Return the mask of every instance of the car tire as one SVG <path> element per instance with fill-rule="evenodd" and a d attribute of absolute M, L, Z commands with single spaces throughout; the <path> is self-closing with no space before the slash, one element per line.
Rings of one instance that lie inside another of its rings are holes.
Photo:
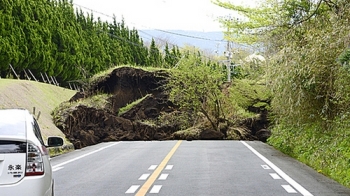
<path fill-rule="evenodd" d="M 51 196 L 54 196 L 54 179 L 52 182 L 52 192 Z"/>

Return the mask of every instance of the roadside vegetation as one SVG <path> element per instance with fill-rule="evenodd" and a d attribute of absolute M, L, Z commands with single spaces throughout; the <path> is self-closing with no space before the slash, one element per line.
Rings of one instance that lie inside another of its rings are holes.
<path fill-rule="evenodd" d="M 239 136 L 246 135 L 246 130 L 240 124 L 246 119 L 259 119 L 259 113 L 268 110 L 271 97 L 270 91 L 266 87 L 264 83 L 260 84 L 254 80 L 234 78 L 231 82 L 227 82 L 226 73 L 222 71 L 222 65 L 218 66 L 212 66 L 207 64 L 197 57 L 193 56 L 188 56 L 181 61 L 175 69 L 170 70 L 171 76 L 167 85 L 171 101 L 179 105 L 181 110 L 189 111 L 191 122 L 189 129 L 180 133 L 188 135 L 193 131 L 193 139 L 198 133 L 198 126 L 206 126 L 216 131 L 221 132 L 226 136 L 223 138 L 240 139 L 245 138 Z M 258 111 L 249 110 L 255 106 Z"/>
<path fill-rule="evenodd" d="M 319 172 L 332 178 L 350 188 L 350 130 L 350 118 L 349 113 L 350 107 L 350 90 L 349 86 L 350 78 L 349 62 L 350 58 L 349 41 L 349 30 L 350 8 L 347 0 L 319 0 L 315 1 L 303 0 L 275 1 L 268 0 L 262 1 L 255 7 L 245 7 L 228 3 L 226 1 L 216 0 L 217 5 L 236 11 L 243 16 L 240 20 L 220 21 L 231 30 L 227 34 L 228 39 L 243 43 L 262 46 L 264 55 L 268 58 L 266 70 L 268 88 L 272 90 L 273 98 L 271 107 L 272 111 L 271 120 L 272 137 L 268 139 L 268 143 L 314 168 Z"/>

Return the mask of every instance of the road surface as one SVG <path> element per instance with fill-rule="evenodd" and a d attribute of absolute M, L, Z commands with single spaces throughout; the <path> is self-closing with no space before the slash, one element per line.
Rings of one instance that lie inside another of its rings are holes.
<path fill-rule="evenodd" d="M 292 196 L 350 196 L 350 189 L 344 187 L 332 180 L 320 174 L 303 164 L 281 153 L 265 143 L 254 141 L 132 141 L 130 142 L 109 142 L 87 147 L 67 154 L 52 158 L 51 162 L 54 172 L 56 196 L 114 196 L 127 195 L 178 196 Z"/>

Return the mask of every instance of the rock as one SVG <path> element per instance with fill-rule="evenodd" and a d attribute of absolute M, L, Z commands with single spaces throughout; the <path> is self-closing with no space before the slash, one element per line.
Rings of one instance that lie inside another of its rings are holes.
<path fill-rule="evenodd" d="M 256 136 L 258 139 L 259 140 L 263 142 L 266 142 L 267 140 L 271 135 L 271 131 L 267 129 L 260 129 L 257 133 L 256 131 Z"/>
<path fill-rule="evenodd" d="M 206 130 L 202 130 L 199 135 L 199 139 L 206 140 L 219 140 L 223 139 L 224 135 L 224 134 L 218 131 L 213 130 L 209 129 L 204 129 Z"/>

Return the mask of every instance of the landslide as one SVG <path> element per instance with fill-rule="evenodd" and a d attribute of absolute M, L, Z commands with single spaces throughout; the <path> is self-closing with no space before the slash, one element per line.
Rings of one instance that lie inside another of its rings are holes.
<path fill-rule="evenodd" d="M 256 140 L 266 141 L 270 134 L 268 128 L 267 110 L 262 110 L 258 108 L 250 107 L 251 111 L 257 113 L 256 118 L 250 118 L 244 119 L 235 124 L 224 122 L 220 132 L 212 130 L 203 120 L 203 125 L 194 127 L 188 131 L 181 130 L 184 126 L 181 117 L 187 116 L 186 122 L 193 121 L 190 115 L 184 115 L 185 112 L 180 110 L 175 104 L 168 100 L 168 95 L 164 88 L 169 74 L 163 70 L 147 71 L 132 67 L 119 67 L 91 82 L 83 92 L 78 92 L 68 101 L 64 103 L 53 112 L 54 124 L 65 134 L 67 138 L 77 149 L 102 142 L 115 141 L 154 140 L 185 139 L 189 140 L 196 139 L 233 139 Z"/>

